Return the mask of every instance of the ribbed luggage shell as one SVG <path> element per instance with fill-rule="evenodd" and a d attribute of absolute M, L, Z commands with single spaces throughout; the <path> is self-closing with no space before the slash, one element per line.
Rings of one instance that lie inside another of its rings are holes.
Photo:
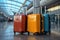
<path fill-rule="evenodd" d="M 27 18 L 26 20 L 26 15 L 15 15 L 14 18 L 14 31 L 17 32 L 25 32 L 26 30 L 26 24 Z"/>
<path fill-rule="evenodd" d="M 41 30 L 41 27 L 40 29 L 41 25 L 41 17 L 40 19 L 41 15 L 42 14 L 32 14 L 28 15 L 28 23 L 26 24 L 28 24 L 27 28 L 28 32 L 34 33 L 39 32 L 40 34 Z"/>
<path fill-rule="evenodd" d="M 50 26 L 49 21 L 49 15 L 48 14 L 44 14 L 44 30 L 45 32 L 49 32 L 50 31 L 49 28 L 49 24 Z"/>

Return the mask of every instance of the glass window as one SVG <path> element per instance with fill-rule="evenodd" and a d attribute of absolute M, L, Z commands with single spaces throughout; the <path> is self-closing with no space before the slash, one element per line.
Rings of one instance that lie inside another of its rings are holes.
<path fill-rule="evenodd" d="M 17 1 L 23 3 L 24 3 L 25 0 L 15 0 L 13 1 Z"/>
<path fill-rule="evenodd" d="M 0 8 L 3 8 L 4 10 L 5 11 L 10 10 L 12 13 L 12 11 L 17 12 L 18 12 L 18 11 L 22 5 L 25 1 L 26 0 L 0 0 Z M 32 1 L 33 0 L 27 0 L 25 4 L 26 5 L 28 6 Z M 23 11 L 22 7 L 20 11 L 22 12 Z M 8 14 L 10 13 L 8 12 L 7 12 Z"/>
<path fill-rule="evenodd" d="M 24 4 L 29 5 L 31 3 L 28 1 Z"/>
<path fill-rule="evenodd" d="M 32 1 L 34 0 L 30 0 L 28 1 Z"/>

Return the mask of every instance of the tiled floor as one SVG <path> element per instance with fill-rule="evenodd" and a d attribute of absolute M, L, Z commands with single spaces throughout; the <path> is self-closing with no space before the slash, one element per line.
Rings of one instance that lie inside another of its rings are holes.
<path fill-rule="evenodd" d="M 0 22 L 0 40 L 60 40 L 60 36 L 59 36 L 52 34 L 50 36 L 46 35 L 34 36 L 23 35 L 19 35 L 18 33 L 18 35 L 14 35 L 13 30 L 13 22 Z"/>

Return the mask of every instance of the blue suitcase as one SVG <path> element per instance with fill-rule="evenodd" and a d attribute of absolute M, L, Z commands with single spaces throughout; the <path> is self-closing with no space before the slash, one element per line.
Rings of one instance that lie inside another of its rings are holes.
<path fill-rule="evenodd" d="M 45 34 L 49 33 L 50 35 L 50 18 L 48 14 L 44 14 L 44 34 Z"/>

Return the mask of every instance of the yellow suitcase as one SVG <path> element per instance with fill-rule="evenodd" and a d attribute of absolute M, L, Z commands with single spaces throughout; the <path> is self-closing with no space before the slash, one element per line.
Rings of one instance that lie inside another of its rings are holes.
<path fill-rule="evenodd" d="M 27 21 L 28 19 L 27 31 L 31 33 L 38 33 L 36 32 L 40 33 L 41 31 L 41 27 L 40 29 L 41 25 L 41 14 L 30 14 L 29 16 L 28 14 L 28 18 Z"/>

